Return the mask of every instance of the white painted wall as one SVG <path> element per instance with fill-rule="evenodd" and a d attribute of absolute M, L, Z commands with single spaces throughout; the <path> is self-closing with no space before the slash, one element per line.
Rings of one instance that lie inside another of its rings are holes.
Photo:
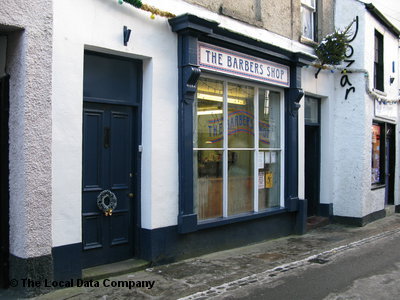
<path fill-rule="evenodd" d="M 150 19 L 149 14 L 127 5 L 120 5 L 115 1 L 101 1 L 97 0 L 79 1 L 63 0 L 54 2 L 54 16 L 53 89 L 53 201 L 53 246 L 76 243 L 81 241 L 82 121 L 83 63 L 84 49 L 125 56 L 143 60 L 143 138 L 141 200 L 142 204 L 142 227 L 148 229 L 176 224 L 178 209 L 178 150 L 177 137 L 178 133 L 177 122 L 178 103 L 177 87 L 177 37 L 171 31 L 166 18 L 157 17 L 154 21 Z M 128 46 L 123 46 L 122 34 L 124 25 L 133 30 Z"/>
<path fill-rule="evenodd" d="M 317 69 L 313 67 L 306 67 L 302 69 L 302 86 L 306 95 L 316 97 L 321 99 L 321 150 L 320 185 L 320 203 L 327 204 L 332 203 L 333 187 L 332 181 L 334 168 L 333 163 L 333 153 L 335 149 L 335 144 L 333 141 L 333 133 L 334 127 L 331 125 L 333 121 L 333 115 L 335 100 L 334 89 L 331 87 L 334 80 L 334 75 L 328 70 L 321 70 L 317 78 L 315 76 Z M 302 115 L 299 115 L 299 139 L 302 152 L 299 152 L 299 160 L 303 162 L 301 168 L 299 168 L 299 178 L 303 179 L 299 184 L 299 188 L 304 190 L 304 105 L 301 106 Z"/>
<path fill-rule="evenodd" d="M 141 198 L 141 207 L 142 227 L 148 229 L 176 225 L 178 213 L 178 81 L 177 58 L 177 35 L 171 31 L 167 19 L 160 16 L 151 21 L 149 13 L 136 9 L 129 5 L 119 5 L 116 0 L 101 1 L 97 0 L 59 0 L 54 3 L 53 98 L 53 171 L 52 175 L 53 195 L 52 219 L 53 223 L 52 237 L 54 246 L 81 242 L 82 121 L 82 97 L 83 55 L 85 49 L 125 56 L 143 60 L 143 139 Z M 146 3 L 176 14 L 191 13 L 201 17 L 220 22 L 222 26 L 293 51 L 311 52 L 308 47 L 264 30 L 250 26 L 208 11 L 180 0 L 162 1 L 150 0 Z M 133 30 L 128 47 L 122 45 L 122 29 L 124 25 Z"/>
<path fill-rule="evenodd" d="M 333 199 L 335 215 L 354 217 L 361 217 L 384 208 L 384 189 L 371 190 L 371 127 L 374 116 L 374 102 L 366 93 L 366 79 L 363 73 L 348 74 L 349 79 L 356 91 L 349 94 L 348 100 L 344 100 L 345 88 L 340 87 L 341 74 L 336 74 L 335 85 L 335 111 L 333 120 L 335 149 L 334 154 L 334 188 Z M 398 84 L 389 85 L 389 77 L 391 73 L 391 62 L 398 59 L 398 40 L 389 32 L 374 18 L 369 14 L 362 3 L 351 0 L 336 0 L 336 27 L 343 28 L 348 25 L 355 16 L 359 15 L 359 30 L 357 38 L 351 44 L 355 50 L 352 57 L 355 61 L 351 68 L 368 70 L 369 75 L 370 87 L 373 88 L 374 29 L 378 29 L 384 35 L 385 63 L 385 90 L 389 96 L 397 96 Z"/>
<path fill-rule="evenodd" d="M 398 74 L 392 72 L 392 62 L 396 62 L 396 67 L 398 67 L 398 46 L 399 41 L 397 37 L 381 24 L 370 14 L 366 12 L 365 23 L 366 28 L 365 33 L 365 67 L 369 72 L 369 84 L 370 88 L 373 88 L 373 72 L 374 66 L 373 62 L 374 52 L 374 43 L 375 29 L 382 34 L 384 38 L 384 90 L 389 98 L 395 98 L 398 96 L 399 86 L 396 80 L 390 85 L 390 76 L 394 77 Z M 363 213 L 365 215 L 384 208 L 385 189 L 383 188 L 378 190 L 370 190 L 366 192 L 366 201 L 364 202 Z M 386 120 L 375 116 L 374 105 L 374 100 L 370 97 L 366 97 L 367 121 L 371 125 L 373 120 L 379 120 L 391 123 L 396 123 L 397 120 Z M 367 127 L 366 132 L 370 131 Z M 400 169 L 395 170 L 399 173 Z M 371 151 L 369 156 L 371 160 Z M 397 146 L 397 154 L 399 150 Z"/>

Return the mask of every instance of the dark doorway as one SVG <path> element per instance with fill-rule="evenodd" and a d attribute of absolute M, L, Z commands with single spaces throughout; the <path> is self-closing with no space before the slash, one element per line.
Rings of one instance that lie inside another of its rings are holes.
<path fill-rule="evenodd" d="M 386 183 L 387 181 L 386 190 L 386 199 L 385 204 L 394 205 L 394 200 L 395 166 L 395 125 L 386 123 L 386 128 L 386 171 L 385 169 L 386 177 Z"/>
<path fill-rule="evenodd" d="M 318 215 L 318 210 L 320 202 L 320 99 L 310 97 L 306 97 L 305 100 L 305 197 L 308 201 L 307 214 L 309 216 L 314 216 Z"/>
<path fill-rule="evenodd" d="M 140 74 L 141 63 L 122 58 L 91 53 L 85 53 L 84 87 L 83 130 L 83 180 L 82 203 L 82 231 L 83 259 L 82 264 L 84 268 L 123 260 L 133 257 L 136 249 L 137 229 L 139 207 L 138 190 L 138 149 L 140 124 L 139 117 Z M 111 212 L 104 209 L 104 205 L 108 206 L 113 200 L 115 196 L 117 206 Z M 103 210 L 98 204 L 103 197 Z"/>
<path fill-rule="evenodd" d="M 0 288 L 7 288 L 9 279 L 9 200 L 9 186 L 8 182 L 9 178 L 8 137 L 9 103 L 9 76 L 6 76 L 0 79 L 0 143 L 1 147 L 0 152 Z"/>

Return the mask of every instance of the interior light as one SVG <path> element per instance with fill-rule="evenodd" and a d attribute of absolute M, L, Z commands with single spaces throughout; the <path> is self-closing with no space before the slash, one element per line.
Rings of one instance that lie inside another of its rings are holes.
<path fill-rule="evenodd" d="M 198 110 L 197 115 L 206 115 L 221 114 L 223 113 L 223 110 L 210 110 L 206 111 L 199 111 Z"/>
<path fill-rule="evenodd" d="M 197 93 L 197 99 L 212 101 L 222 102 L 223 100 L 223 96 L 200 93 Z M 233 98 L 228 98 L 228 103 L 233 104 L 242 105 L 246 105 L 246 100 L 239 99 Z"/>

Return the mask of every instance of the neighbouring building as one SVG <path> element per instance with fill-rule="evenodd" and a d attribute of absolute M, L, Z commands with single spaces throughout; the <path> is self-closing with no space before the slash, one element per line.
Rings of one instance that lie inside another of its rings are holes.
<path fill-rule="evenodd" d="M 400 30 L 393 26 L 373 5 L 354 0 L 339 0 L 335 6 L 335 27 L 343 30 L 354 21 L 350 31 L 350 44 L 344 62 L 336 68 L 319 72 L 315 67 L 303 68 L 302 81 L 306 96 L 304 105 L 300 111 L 300 121 L 304 122 L 300 127 L 301 140 L 305 141 L 299 157 L 304 157 L 304 177 L 305 197 L 308 201 L 308 214 L 331 215 L 334 220 L 351 224 L 362 225 L 398 209 L 399 201 L 399 131 L 398 124 L 399 80 L 399 40 Z"/>
<path fill-rule="evenodd" d="M 1 191 L 1 262 L 4 266 L 0 279 L 4 285 L 8 277 L 63 280 L 82 277 L 82 269 L 132 258 L 161 263 L 287 235 L 306 233 L 307 216 L 317 215 L 361 225 L 386 214 L 385 206 L 399 207 L 398 172 L 399 151 L 398 104 L 387 104 L 399 95 L 399 31 L 373 6 L 354 0 L 326 1 L 203 1 L 197 0 L 143 1 L 171 15 L 162 17 L 115 0 L 57 1 L 17 1 L 0 1 Z M 347 61 L 340 67 L 319 71 L 314 65 L 316 57 L 313 49 L 329 32 L 348 25 L 354 18 L 353 35 Z"/>

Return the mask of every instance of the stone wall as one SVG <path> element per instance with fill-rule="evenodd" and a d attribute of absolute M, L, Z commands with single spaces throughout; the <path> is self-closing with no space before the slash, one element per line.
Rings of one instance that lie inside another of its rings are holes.
<path fill-rule="evenodd" d="M 249 0 L 245 1 L 237 0 L 186 0 L 186 2 L 202 6 L 212 11 L 241 21 L 252 25 L 264 28 L 269 31 L 276 33 L 288 38 L 298 41 L 301 35 L 301 0 Z M 334 20 L 333 18 L 334 0 L 317 0 L 318 10 L 318 37 L 321 38 L 334 30 Z"/>

